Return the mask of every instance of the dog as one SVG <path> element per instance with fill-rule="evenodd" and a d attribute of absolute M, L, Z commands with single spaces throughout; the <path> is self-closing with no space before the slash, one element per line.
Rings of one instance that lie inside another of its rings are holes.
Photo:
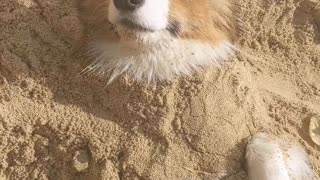
<path fill-rule="evenodd" d="M 88 57 L 92 57 L 92 63 L 84 70 L 104 77 L 108 77 L 110 82 L 122 75 L 134 80 L 148 82 L 154 82 L 171 80 L 180 76 L 191 75 L 194 70 L 229 59 L 237 50 L 234 44 L 236 33 L 236 26 L 234 14 L 235 6 L 231 0 L 79 0 L 78 6 L 80 14 L 80 18 L 85 25 L 90 38 L 88 45 Z M 259 133 L 253 136 L 246 149 L 246 161 L 249 180 L 311 180 L 313 176 L 306 153 L 302 147 L 279 141 L 263 133 Z"/>
<path fill-rule="evenodd" d="M 235 53 L 236 49 L 234 42 L 236 27 L 233 12 L 234 4 L 228 0 L 80 0 L 78 5 L 80 14 L 80 18 L 91 32 L 92 36 L 88 48 L 88 57 L 91 57 L 92 63 L 83 71 L 93 73 L 99 76 L 109 78 L 109 83 L 121 75 L 137 81 L 149 82 L 168 81 L 172 80 L 180 76 L 191 75 L 193 71 L 211 64 L 218 63 L 226 60 Z"/>

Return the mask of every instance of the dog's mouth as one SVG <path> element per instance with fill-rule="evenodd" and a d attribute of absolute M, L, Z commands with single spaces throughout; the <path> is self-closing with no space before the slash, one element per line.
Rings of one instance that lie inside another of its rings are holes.
<path fill-rule="evenodd" d="M 154 30 L 149 29 L 141 25 L 140 25 L 129 19 L 122 19 L 119 24 L 123 27 L 127 28 L 127 29 L 139 32 L 154 32 Z"/>
<path fill-rule="evenodd" d="M 141 33 L 142 32 L 146 32 L 150 33 L 158 31 L 167 31 L 173 36 L 177 37 L 181 31 L 181 27 L 180 23 L 176 21 L 172 21 L 171 23 L 167 25 L 167 27 L 161 30 L 154 30 L 150 29 L 138 24 L 133 21 L 129 19 L 122 19 L 119 23 L 119 25 L 129 30 Z"/>

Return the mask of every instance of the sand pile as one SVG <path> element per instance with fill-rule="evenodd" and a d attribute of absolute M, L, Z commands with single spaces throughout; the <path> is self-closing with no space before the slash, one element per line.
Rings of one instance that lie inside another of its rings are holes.
<path fill-rule="evenodd" d="M 0 7 L 0 179 L 169 179 L 180 180 L 213 179 L 221 177 L 228 180 L 247 179 L 241 164 L 247 139 L 251 134 L 262 130 L 298 141 L 306 147 L 316 173 L 320 175 L 320 148 L 314 144 L 308 134 L 308 126 L 310 119 L 320 115 L 320 4 L 318 0 L 240 0 L 239 4 L 242 33 L 238 36 L 241 53 L 231 61 L 218 68 L 212 67 L 194 76 L 156 87 L 148 87 L 119 80 L 108 87 L 104 87 L 104 82 L 91 77 L 78 75 L 81 68 L 81 58 L 72 55 L 81 36 L 82 26 L 78 19 L 77 12 L 72 1 L 58 0 L 1 0 Z"/>

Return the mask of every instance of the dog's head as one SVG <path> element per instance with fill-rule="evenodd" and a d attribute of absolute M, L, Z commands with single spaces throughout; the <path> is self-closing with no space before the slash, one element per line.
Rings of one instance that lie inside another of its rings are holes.
<path fill-rule="evenodd" d="M 150 69 L 137 76 L 136 70 L 131 71 L 136 64 L 131 63 L 130 68 L 125 70 L 121 69 L 121 73 L 128 72 L 136 79 L 144 79 L 144 75 L 152 79 L 170 79 L 176 75 L 183 74 L 187 74 L 198 66 L 203 66 L 209 62 L 206 57 L 215 61 L 219 59 L 224 59 L 226 55 L 231 52 L 231 45 L 234 35 L 234 27 L 232 11 L 230 0 L 80 0 L 79 6 L 81 18 L 94 33 L 97 39 L 104 39 L 106 45 L 104 48 L 110 48 L 114 50 L 107 52 L 113 54 L 110 58 L 124 61 L 125 57 L 130 57 L 132 62 L 136 59 L 143 59 L 144 64 L 138 64 L 145 69 Z M 118 57 L 116 51 L 121 51 L 123 57 Z M 151 64 L 152 67 L 146 67 L 146 64 Z M 160 73 L 159 66 L 162 66 Z M 112 64 L 117 63 L 114 60 Z M 186 57 L 189 55 L 194 57 Z M 114 71 L 110 69 L 107 71 Z"/>

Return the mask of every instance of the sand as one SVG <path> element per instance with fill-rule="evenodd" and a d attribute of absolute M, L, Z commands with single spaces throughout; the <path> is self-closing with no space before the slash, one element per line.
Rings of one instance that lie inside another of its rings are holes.
<path fill-rule="evenodd" d="M 81 41 L 83 25 L 79 21 L 74 2 L 62 0 L 0 0 L 0 179 L 67 179 L 98 179 L 115 180 L 120 179 L 189 180 L 208 179 L 243 180 L 247 178 L 243 166 L 243 155 L 248 137 L 258 131 L 263 131 L 301 143 L 307 150 L 313 168 L 316 174 L 320 174 L 320 147 L 313 143 L 308 134 L 309 119 L 320 116 L 320 4 L 318 0 L 239 0 L 239 9 L 240 31 L 238 43 L 240 51 L 232 61 L 224 63 L 221 67 L 210 67 L 189 77 L 155 87 L 119 80 L 107 87 L 104 80 L 80 74 L 83 59 L 76 54 Z"/>

